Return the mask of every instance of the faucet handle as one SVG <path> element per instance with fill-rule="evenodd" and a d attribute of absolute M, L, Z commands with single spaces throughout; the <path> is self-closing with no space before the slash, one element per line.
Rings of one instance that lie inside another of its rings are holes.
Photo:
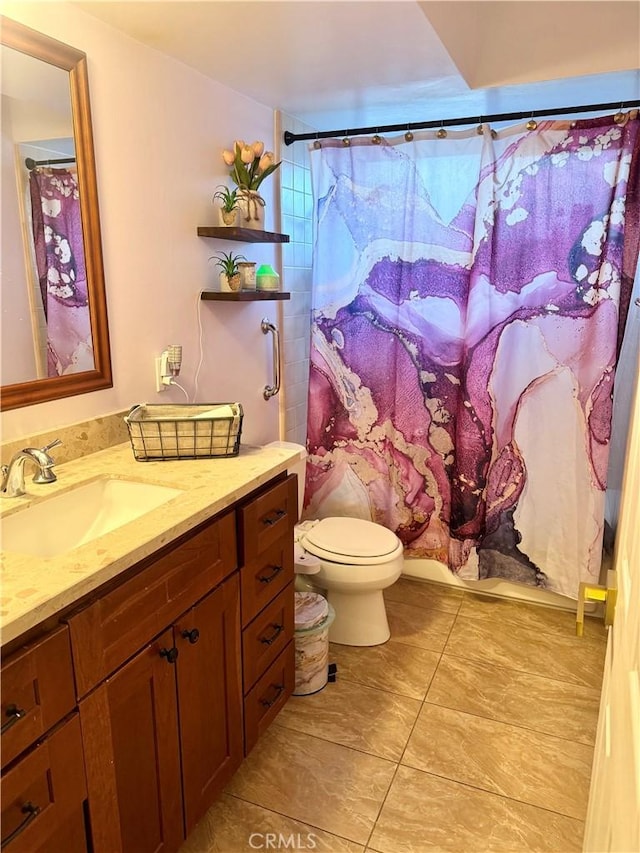
<path fill-rule="evenodd" d="M 42 448 L 41 447 L 42 452 L 47 452 L 54 447 L 61 445 L 63 443 L 61 439 L 57 438 L 51 442 Z"/>
<path fill-rule="evenodd" d="M 37 484 L 51 483 L 56 481 L 57 477 L 53 472 L 52 468 L 55 463 L 48 455 L 48 451 L 52 448 L 62 444 L 61 439 L 57 438 L 51 442 L 42 448 L 41 447 L 41 452 L 46 455 L 50 462 L 46 465 L 41 464 L 33 478 L 33 482 Z"/>

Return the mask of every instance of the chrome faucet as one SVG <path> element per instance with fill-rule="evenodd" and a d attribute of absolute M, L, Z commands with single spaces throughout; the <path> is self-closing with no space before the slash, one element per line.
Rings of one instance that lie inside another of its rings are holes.
<path fill-rule="evenodd" d="M 38 469 L 32 481 L 38 484 L 55 482 L 57 478 L 52 469 L 56 461 L 47 453 L 50 449 L 62 443 L 59 438 L 40 449 L 27 447 L 15 453 L 8 465 L 2 465 L 0 469 L 2 476 L 0 487 L 0 494 L 7 497 L 17 497 L 25 494 L 24 464 L 28 460 L 34 462 Z"/>

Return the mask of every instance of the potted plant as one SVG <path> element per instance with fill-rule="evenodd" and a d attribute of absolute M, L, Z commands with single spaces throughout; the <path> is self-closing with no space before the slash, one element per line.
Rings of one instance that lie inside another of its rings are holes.
<path fill-rule="evenodd" d="M 234 292 L 239 290 L 241 283 L 238 262 L 246 259 L 243 255 L 223 252 L 221 254 L 212 256 L 210 260 L 216 260 L 216 265 L 221 269 L 220 278 L 221 290 L 224 292 Z"/>
<path fill-rule="evenodd" d="M 262 228 L 265 202 L 258 191 L 261 183 L 279 167 L 280 163 L 275 163 L 273 152 L 264 152 L 264 142 L 256 141 L 249 145 L 242 140 L 235 140 L 233 151 L 227 150 L 222 151 L 222 157 L 225 164 L 230 167 L 230 176 L 237 186 L 237 199 L 241 214 L 241 224 L 246 227 L 253 228 Z"/>
<path fill-rule="evenodd" d="M 221 184 L 213 195 L 212 201 L 216 200 L 220 201 L 219 214 L 220 225 L 227 226 L 233 226 L 237 224 L 238 214 L 238 192 L 237 188 L 232 190 Z"/>

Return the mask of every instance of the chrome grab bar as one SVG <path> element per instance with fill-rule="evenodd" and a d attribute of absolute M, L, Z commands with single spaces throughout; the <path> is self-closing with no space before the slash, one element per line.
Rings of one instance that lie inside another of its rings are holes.
<path fill-rule="evenodd" d="M 270 332 L 273 334 L 273 350 L 274 376 L 273 385 L 266 385 L 263 392 L 264 399 L 268 400 L 279 393 L 280 389 L 280 341 L 279 332 L 276 326 L 264 317 L 261 323 L 262 332 L 266 335 Z"/>

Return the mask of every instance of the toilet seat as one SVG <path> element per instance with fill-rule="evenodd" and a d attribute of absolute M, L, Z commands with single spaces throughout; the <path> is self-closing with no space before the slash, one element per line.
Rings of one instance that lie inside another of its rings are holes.
<path fill-rule="evenodd" d="M 331 517 L 320 521 L 303 534 L 300 543 L 305 550 L 318 557 L 336 563 L 348 565 L 377 565 L 393 559 L 404 550 L 402 544 L 394 533 L 381 525 L 361 519 L 338 517 Z"/>

